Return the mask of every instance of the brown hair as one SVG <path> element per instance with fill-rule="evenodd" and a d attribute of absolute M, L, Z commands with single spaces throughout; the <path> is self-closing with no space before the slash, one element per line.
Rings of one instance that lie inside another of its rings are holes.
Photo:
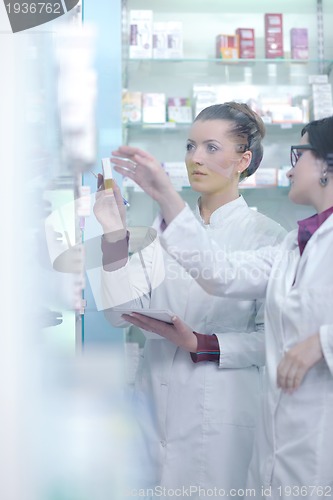
<path fill-rule="evenodd" d="M 246 150 L 252 151 L 252 156 L 251 163 L 241 175 L 240 180 L 250 176 L 256 171 L 260 164 L 263 156 L 263 151 L 262 140 L 265 135 L 265 126 L 261 118 L 245 103 L 239 103 L 231 101 L 221 104 L 212 105 L 202 110 L 197 116 L 194 121 L 219 120 L 228 120 L 236 124 L 232 130 L 235 135 L 244 135 L 247 139 Z"/>

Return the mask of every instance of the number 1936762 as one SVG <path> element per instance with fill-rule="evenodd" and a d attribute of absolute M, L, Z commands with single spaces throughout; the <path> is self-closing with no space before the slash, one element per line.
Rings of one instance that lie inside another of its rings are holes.
<path fill-rule="evenodd" d="M 10 4 L 11 3 L 6 4 L 6 7 L 8 14 L 39 14 L 43 13 L 52 14 L 62 14 L 63 12 L 62 8 L 61 3 L 48 3 L 44 2 L 32 3 L 20 3 L 16 2 L 18 3 Z"/>

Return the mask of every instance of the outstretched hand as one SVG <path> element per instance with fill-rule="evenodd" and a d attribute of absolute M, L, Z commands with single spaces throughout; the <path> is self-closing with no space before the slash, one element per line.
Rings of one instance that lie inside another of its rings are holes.
<path fill-rule="evenodd" d="M 315 334 L 291 348 L 283 357 L 277 368 L 277 385 L 285 392 L 291 393 L 298 388 L 307 372 L 318 362 L 323 358 L 323 352 L 321 346 L 319 334 Z"/>
<path fill-rule="evenodd" d="M 124 314 L 122 317 L 127 321 L 149 332 L 153 332 L 165 338 L 179 347 L 189 352 L 197 352 L 197 338 L 193 332 L 192 329 L 176 316 L 172 317 L 172 324 L 162 321 L 150 318 L 144 315 L 136 313 L 129 314 L 131 315 Z"/>
<path fill-rule="evenodd" d="M 120 146 L 117 150 L 112 152 L 111 162 L 114 164 L 114 170 L 121 174 L 130 178 L 134 181 L 150 196 L 157 201 L 164 195 L 174 191 L 174 189 L 168 176 L 157 159 L 146 152 L 137 148 L 129 146 Z"/>
<path fill-rule="evenodd" d="M 122 146 L 112 152 L 111 162 L 114 166 L 114 170 L 124 176 L 128 177 L 136 183 L 152 198 L 159 203 L 162 213 L 167 224 L 184 208 L 185 204 L 181 197 L 174 188 L 169 177 L 157 159 L 148 153 L 138 148 L 129 146 Z"/>

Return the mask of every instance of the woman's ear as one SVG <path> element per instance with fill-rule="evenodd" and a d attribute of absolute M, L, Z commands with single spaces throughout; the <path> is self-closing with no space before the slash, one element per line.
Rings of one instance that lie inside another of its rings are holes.
<path fill-rule="evenodd" d="M 252 152 L 248 150 L 244 152 L 242 157 L 239 163 L 237 170 L 239 170 L 241 173 L 247 169 L 251 162 L 252 158 Z"/>

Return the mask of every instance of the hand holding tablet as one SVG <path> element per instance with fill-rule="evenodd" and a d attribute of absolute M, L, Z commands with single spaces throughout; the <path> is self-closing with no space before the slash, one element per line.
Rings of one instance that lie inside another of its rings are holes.
<path fill-rule="evenodd" d="M 125 310 L 120 308 L 116 308 L 122 315 L 123 319 L 142 329 L 142 330 L 147 338 L 154 338 L 165 339 L 173 343 L 177 346 L 189 352 L 196 352 L 198 344 L 197 338 L 192 329 L 192 328 L 185 323 L 179 318 L 168 310 L 138 309 L 129 309 Z"/>

